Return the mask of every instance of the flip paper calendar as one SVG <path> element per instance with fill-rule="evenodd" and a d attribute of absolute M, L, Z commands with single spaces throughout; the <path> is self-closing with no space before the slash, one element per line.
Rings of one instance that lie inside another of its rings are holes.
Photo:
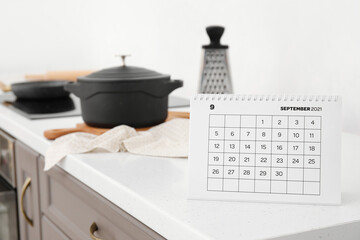
<path fill-rule="evenodd" d="M 304 203 L 327 204 L 340 204 L 341 193 L 340 189 L 341 131 L 341 99 L 337 97 L 324 97 L 320 96 L 302 97 L 291 96 L 287 97 L 267 96 L 211 95 L 198 95 L 191 101 L 189 172 L 189 180 L 190 186 L 189 197 L 194 199 L 259 201 Z"/>

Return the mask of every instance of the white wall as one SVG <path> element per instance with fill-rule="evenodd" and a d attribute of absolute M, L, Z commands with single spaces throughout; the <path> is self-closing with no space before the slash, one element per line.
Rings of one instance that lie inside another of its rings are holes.
<path fill-rule="evenodd" d="M 343 95 L 344 121 L 344 128 L 349 131 L 360 133 L 360 100 L 358 94 L 360 90 L 360 0 L 354 0 L 216 0 L 200 1 L 130 0 L 126 1 L 108 0 L 99 1 L 71 0 L 56 1 L 52 0 L 0 0 L 0 74 L 17 72 L 26 73 L 40 73 L 52 70 L 85 69 L 98 69 L 120 64 L 120 60 L 113 57 L 116 53 L 128 53 L 132 55 L 127 64 L 146 67 L 185 80 L 185 87 L 176 92 L 190 96 L 196 92 L 200 71 L 201 45 L 209 43 L 204 28 L 212 24 L 224 25 L 226 29 L 222 42 L 230 45 L 230 61 L 236 93 L 249 94 L 337 94 Z"/>

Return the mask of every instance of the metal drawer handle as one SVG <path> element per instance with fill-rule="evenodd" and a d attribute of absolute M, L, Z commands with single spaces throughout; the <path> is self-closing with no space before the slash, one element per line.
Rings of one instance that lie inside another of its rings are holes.
<path fill-rule="evenodd" d="M 24 196 L 26 191 L 31 184 L 31 179 L 29 176 L 25 181 L 23 187 L 22 186 L 21 196 L 20 205 L 22 213 L 24 217 L 28 224 L 32 226 L 33 228 L 33 220 L 30 219 L 26 213 L 24 207 Z"/>
<path fill-rule="evenodd" d="M 90 233 L 91 239 L 96 240 L 103 240 L 99 238 L 94 235 L 94 234 L 98 229 L 98 227 L 96 223 L 94 222 L 93 222 L 90 227 Z"/>

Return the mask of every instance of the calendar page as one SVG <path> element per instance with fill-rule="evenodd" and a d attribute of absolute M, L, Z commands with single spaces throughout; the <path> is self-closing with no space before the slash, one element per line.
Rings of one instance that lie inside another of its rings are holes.
<path fill-rule="evenodd" d="M 191 101 L 190 127 L 189 174 L 189 198 L 194 199 L 260 201 L 299 203 L 330 204 L 340 204 L 341 196 L 340 184 L 341 136 L 341 99 L 337 97 L 312 96 L 306 97 L 296 97 L 221 95 L 204 95 L 200 94 Z"/>

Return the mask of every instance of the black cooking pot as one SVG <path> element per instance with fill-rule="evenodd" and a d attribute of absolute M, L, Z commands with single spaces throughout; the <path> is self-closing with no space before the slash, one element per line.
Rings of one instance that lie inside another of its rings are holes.
<path fill-rule="evenodd" d="M 82 117 L 86 124 L 96 127 L 111 128 L 123 124 L 138 128 L 152 126 L 164 122 L 167 116 L 168 108 L 168 95 L 174 90 L 183 86 L 183 81 L 179 80 L 170 80 L 170 76 L 162 74 L 149 70 L 143 68 L 127 66 L 121 66 L 102 70 L 83 77 L 79 77 L 76 83 L 71 82 L 65 85 L 65 90 L 73 93 L 81 99 Z"/>

